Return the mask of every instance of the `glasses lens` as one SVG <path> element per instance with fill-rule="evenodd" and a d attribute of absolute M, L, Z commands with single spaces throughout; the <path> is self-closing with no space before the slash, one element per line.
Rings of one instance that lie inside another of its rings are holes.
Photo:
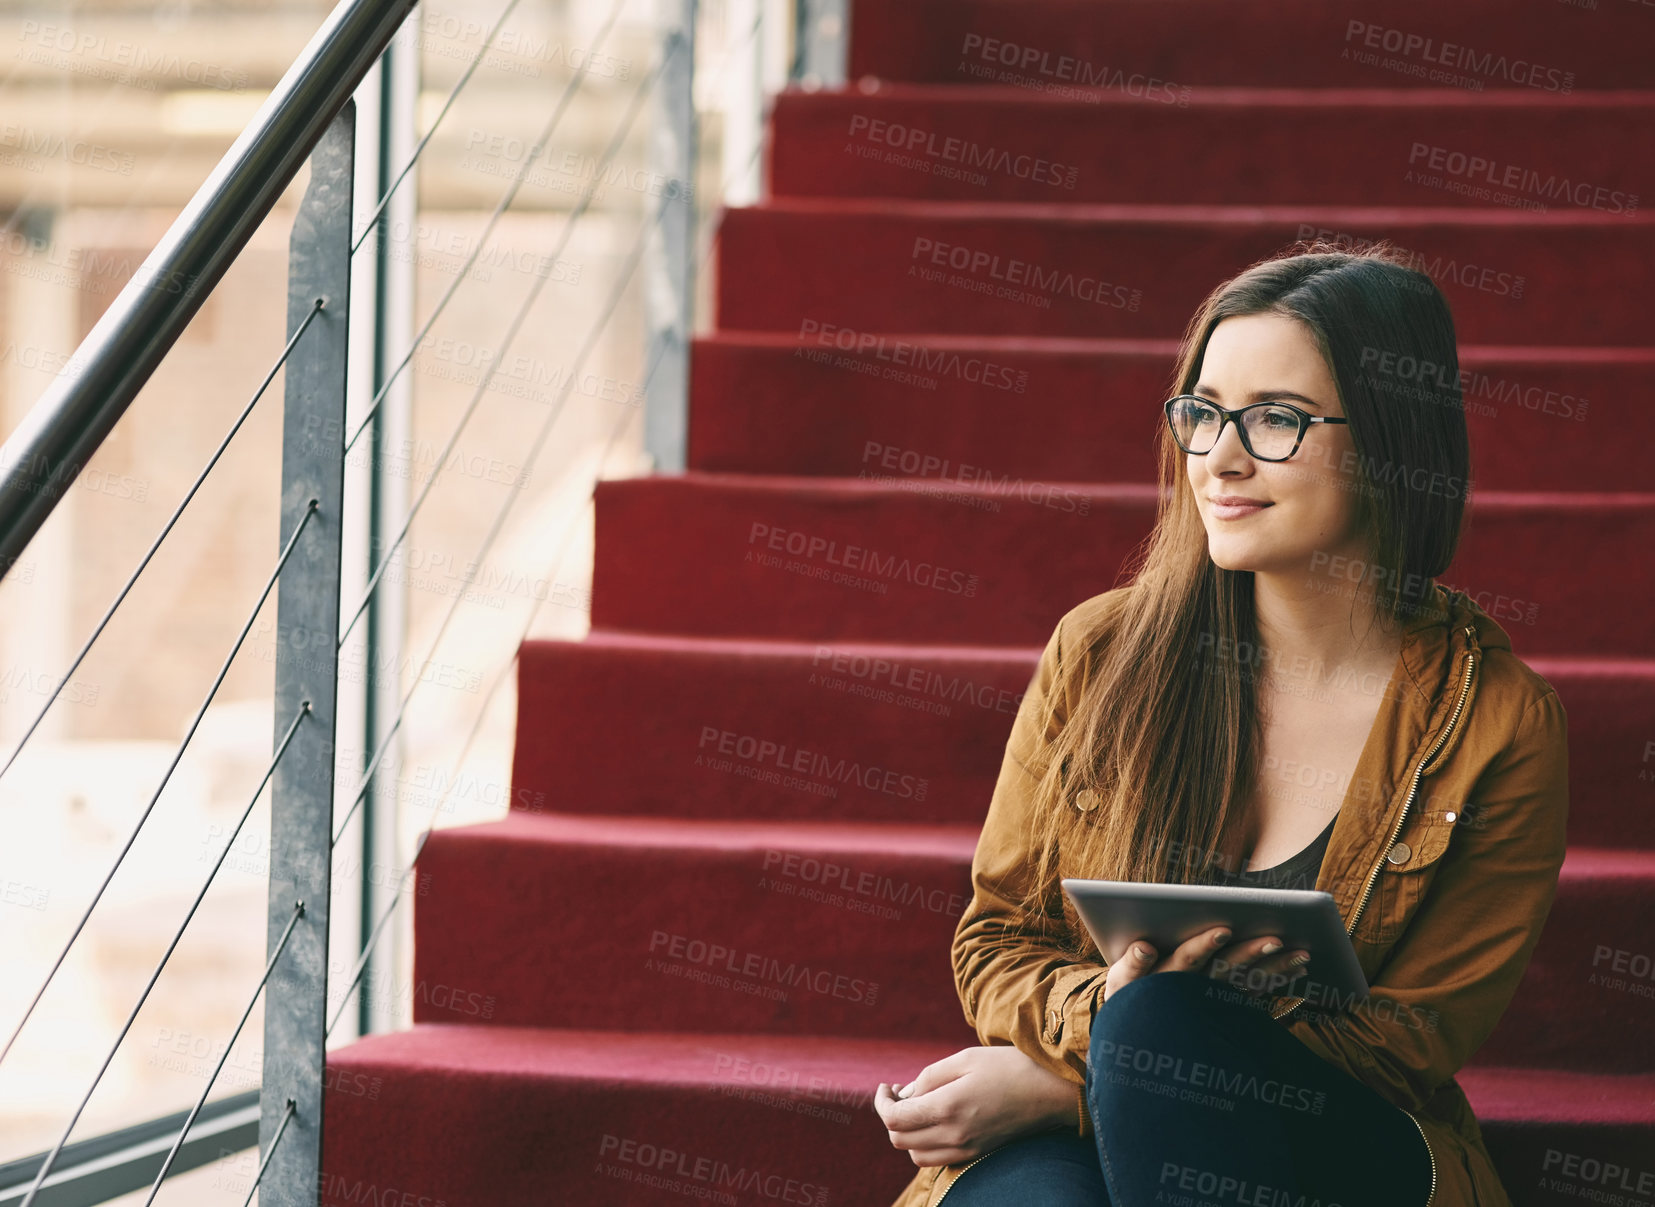
<path fill-rule="evenodd" d="M 1173 433 L 1181 446 L 1188 452 L 1196 454 L 1208 452 L 1216 441 L 1216 435 L 1220 425 L 1220 416 L 1214 408 L 1193 398 L 1179 398 L 1173 400 L 1168 409 L 1169 419 Z"/>
<path fill-rule="evenodd" d="M 1249 443 L 1255 456 L 1267 459 L 1283 458 L 1291 453 L 1300 434 L 1300 421 L 1298 415 L 1290 408 L 1279 406 L 1266 406 L 1250 410 L 1243 418 Z"/>

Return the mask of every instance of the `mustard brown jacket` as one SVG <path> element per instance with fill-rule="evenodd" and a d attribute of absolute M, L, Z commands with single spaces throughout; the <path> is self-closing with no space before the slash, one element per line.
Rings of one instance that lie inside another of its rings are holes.
<path fill-rule="evenodd" d="M 1318 1055 L 1365 1084 L 1414 1118 L 1429 1147 L 1434 1174 L 1429 1207 L 1511 1207 L 1455 1074 L 1489 1036 L 1512 1000 L 1550 910 L 1565 853 L 1568 773 L 1565 712 L 1552 686 L 1513 654 L 1507 632 L 1467 595 L 1435 584 L 1436 611 L 1424 610 L 1405 626 L 1400 656 L 1334 822 L 1316 886 L 1334 897 L 1374 996 L 1348 1011 L 1320 1010 L 1298 998 L 1272 998 L 1271 1014 Z M 957 928 L 951 953 L 965 1018 L 985 1045 L 1011 1044 L 1065 1079 L 1084 1084 L 1091 1022 L 1105 984 L 1106 961 L 1076 963 L 1033 934 L 1015 905 L 1034 862 L 1027 835 L 1038 753 L 1058 732 L 1084 688 L 1085 662 L 1074 645 L 1081 621 L 1122 602 L 1130 585 L 1084 600 L 1059 619 L 1015 718 L 972 866 L 973 897 Z M 972 1162 L 921 1168 L 893 1207 L 931 1207 Z M 1092 1134 L 1077 1094 L 1077 1129 Z M 1060 863 L 1060 875 L 1085 877 L 1087 871 Z M 1041 728 L 1047 699 L 1054 703 L 1049 725 Z"/>

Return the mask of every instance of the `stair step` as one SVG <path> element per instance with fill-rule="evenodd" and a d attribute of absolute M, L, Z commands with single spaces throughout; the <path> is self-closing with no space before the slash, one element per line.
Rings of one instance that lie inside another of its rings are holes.
<path fill-rule="evenodd" d="M 414 996 L 415 1021 L 609 1027 L 637 1030 L 792 1032 L 869 1037 L 903 1035 L 971 1042 L 952 983 L 949 941 L 967 902 L 976 828 L 719 821 L 515 814 L 501 821 L 434 831 L 421 855 L 422 895 L 416 899 L 415 983 L 434 989 Z"/>
<path fill-rule="evenodd" d="M 1542 212 L 1583 208 L 1624 215 L 1655 194 L 1648 161 L 1625 155 L 1655 124 L 1655 92 L 1573 93 L 1565 97 L 1536 90 L 1477 92 L 1455 89 L 1195 88 L 1177 104 L 1111 90 L 1083 98 L 1056 96 L 1012 86 L 894 84 L 873 91 L 785 92 L 773 108 L 771 191 L 774 196 L 892 197 L 935 200 L 1116 203 L 1500 206 Z"/>
<path fill-rule="evenodd" d="M 416 901 L 415 1021 L 626 1029 L 894 1036 L 972 1043 L 960 1008 L 949 956 L 954 932 L 968 904 L 976 828 L 726 822 L 578 816 L 516 817 L 434 832 L 420 860 L 427 887 Z M 1655 1032 L 1644 1025 L 1655 996 L 1649 903 L 1655 896 L 1655 853 L 1570 848 L 1552 912 L 1518 993 L 1474 1064 L 1655 1072 Z"/>
<path fill-rule="evenodd" d="M 1518 1068 L 1464 1069 L 1457 1077 L 1477 1115 L 1490 1156 L 1514 1207 L 1555 1207 L 1592 1201 L 1634 1204 L 1647 1197 L 1655 1139 L 1655 1077 L 1647 1075 L 1588 1074 Z"/>
<path fill-rule="evenodd" d="M 513 773 L 515 808 L 624 815 L 651 814 L 688 818 L 981 823 L 1017 708 L 1036 666 L 1039 648 L 684 638 L 593 630 L 584 641 L 525 642 L 519 660 L 519 719 Z"/>
<path fill-rule="evenodd" d="M 1563 90 L 1655 87 L 1647 6 L 1607 1 L 1563 5 L 1543 0 L 1514 5 L 1508 0 L 1381 0 L 1354 10 L 1316 0 L 1271 0 L 1239 6 L 1220 0 L 1182 0 L 1178 3 L 1081 0 L 884 0 L 854 6 L 848 76 L 944 83 L 1002 83 L 1062 96 L 1077 85 L 1174 104 L 1187 86 L 1214 85 L 1395 88 L 1401 90 L 1454 87 L 1470 91 L 1530 89 L 1558 96 Z"/>
<path fill-rule="evenodd" d="M 1557 894 L 1540 939 L 1515 996 L 1492 1035 L 1471 1059 L 1474 1065 L 1569 1070 L 1579 1073 L 1655 1073 L 1655 1030 L 1648 1023 L 1655 1006 L 1655 958 L 1655 853 L 1570 846 L 1561 869 Z"/>
<path fill-rule="evenodd" d="M 1318 236 L 1348 248 L 1387 238 L 1436 281 L 1452 307 L 1457 338 L 1468 343 L 1648 345 L 1646 308 L 1633 304 L 1581 305 L 1581 299 L 1636 299 L 1647 286 L 1643 266 L 1655 260 L 1655 214 L 1579 211 L 1532 214 L 1511 210 L 1376 207 L 1047 204 L 792 198 L 723 211 L 716 267 L 717 327 L 797 332 L 807 320 L 878 333 L 944 332 L 1176 339 L 1209 292 L 1223 280 L 1301 240 Z"/>
<path fill-rule="evenodd" d="M 1173 341 L 929 335 L 886 337 L 820 321 L 800 332 L 720 332 L 697 338 L 691 361 L 695 417 L 689 433 L 688 465 L 699 471 L 996 484 L 1007 492 L 1038 491 L 1051 482 L 1154 483 L 1162 402 L 1170 394 L 1177 347 Z M 1624 456 L 1622 442 L 1591 438 L 1611 428 L 1634 448 L 1655 443 L 1655 410 L 1638 402 L 1655 375 L 1655 348 L 1531 347 L 1460 347 L 1460 363 L 1477 489 L 1564 491 L 1639 486 L 1648 476 Z M 1126 438 L 1099 439 L 1096 434 L 1112 422 Z"/>
<path fill-rule="evenodd" d="M 680 637 L 594 630 L 582 641 L 529 641 L 520 651 L 512 807 L 521 811 L 768 821 L 814 820 L 980 825 L 988 807 L 1016 709 L 1036 666 L 1040 647 L 987 647 Z M 1530 664 L 1558 690 L 1569 716 L 1571 756 L 1570 837 L 1576 844 L 1655 850 L 1655 812 L 1644 803 L 1655 786 L 1655 753 L 1646 754 L 1645 719 L 1655 714 L 1655 660 L 1534 659 Z M 778 782 L 784 769 L 800 782 Z M 885 769 L 899 777 L 886 785 Z"/>
<path fill-rule="evenodd" d="M 1655 734 L 1650 733 L 1649 718 L 1655 717 L 1655 660 L 1558 659 L 1537 657 L 1524 660 L 1557 689 L 1568 716 L 1570 759 L 1569 775 L 1571 801 L 1567 827 L 1570 842 L 1586 848 L 1619 848 L 1631 850 L 1655 850 L 1655 810 L 1649 803 L 1655 796 Z"/>
<path fill-rule="evenodd" d="M 930 639 L 946 643 L 1044 644 L 1063 607 L 1114 587 L 1124 560 L 1152 528 L 1157 491 L 1152 486 L 1079 484 L 1008 500 L 991 488 L 963 485 L 929 493 L 868 481 L 690 473 L 597 483 L 592 623 L 595 627 L 693 635 L 783 636 L 816 640 L 901 640 L 911 635 L 915 616 L 922 616 Z M 1655 649 L 1655 612 L 1643 604 L 1655 591 L 1655 564 L 1623 551 L 1655 547 L 1655 496 L 1480 492 L 1470 508 L 1461 548 L 1442 581 L 1471 593 L 1510 634 L 1517 654 L 1603 656 Z M 1569 566 L 1519 572 L 1525 550 L 1572 549 Z M 1338 574 L 1353 568 L 1328 561 L 1329 588 L 1339 588 Z"/>
<path fill-rule="evenodd" d="M 741 1034 L 650 1034 L 428 1024 L 395 1034 L 373 1036 L 330 1052 L 321 1207 L 360 1207 L 360 1187 L 392 1188 L 452 1207 L 500 1207 L 555 1202 L 560 1207 L 622 1207 L 694 1198 L 710 1202 L 880 1204 L 891 1202 L 915 1172 L 906 1155 L 892 1148 L 871 1103 L 878 1082 L 905 1079 L 963 1045 Z"/>
<path fill-rule="evenodd" d="M 957 1049 L 947 1044 L 725 1033 L 690 1035 L 425 1024 L 400 1033 L 375 1035 L 330 1052 L 320 1207 L 357 1207 L 365 1190 L 413 1195 L 451 1207 L 487 1207 L 545 1202 L 552 1187 L 560 1207 L 612 1207 L 706 1196 L 710 1201 L 884 1204 L 893 1201 L 915 1172 L 906 1154 L 892 1148 L 871 1104 L 879 1082 L 905 1079 Z M 1573 1177 L 1581 1190 L 1603 1161 L 1640 1171 L 1655 1140 L 1655 1077 L 1590 1075 L 1516 1069 L 1465 1069 L 1458 1076 L 1517 1207 L 1565 1201 L 1536 1191 L 1546 1177 Z"/>

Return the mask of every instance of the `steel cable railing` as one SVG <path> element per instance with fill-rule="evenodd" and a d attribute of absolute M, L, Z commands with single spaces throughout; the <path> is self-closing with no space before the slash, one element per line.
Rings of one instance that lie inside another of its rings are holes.
<path fill-rule="evenodd" d="M 263 1153 L 246 1200 L 250 1203 L 270 1170 L 268 1193 L 291 1193 L 294 1188 L 304 1186 L 304 1160 L 295 1165 L 292 1159 L 296 1148 L 311 1162 L 308 1174 L 314 1175 L 318 1120 L 311 1115 L 321 1100 L 314 1096 L 322 1074 L 322 1048 L 306 1048 L 301 1045 L 272 1049 L 269 1042 L 271 1009 L 290 1010 L 296 1003 L 322 1000 L 321 982 L 306 982 L 301 990 L 281 978 L 271 980 L 284 951 L 295 968 L 315 956 L 318 938 L 324 945 L 319 949 L 325 960 L 326 951 L 327 861 L 322 859 L 322 880 L 312 882 L 320 887 L 311 890 L 301 890 L 296 896 L 316 898 L 314 916 L 308 917 L 302 900 L 281 906 L 286 911 L 285 925 L 282 915 L 275 912 L 277 902 L 271 901 L 268 964 L 194 1106 L 186 1117 L 151 1185 L 146 1207 L 154 1202 L 159 1189 L 185 1150 L 191 1129 L 197 1122 L 233 1048 L 240 1037 L 261 995 L 266 996 L 267 1057 L 265 1061 Z M 526 297 L 522 300 L 506 330 L 497 352 L 484 365 L 476 390 L 457 420 L 438 458 L 438 466 L 443 465 L 471 422 L 498 369 L 504 365 L 503 353 L 517 341 L 562 252 L 568 247 L 580 220 L 590 210 L 606 172 L 622 148 L 646 99 L 653 91 L 668 97 L 674 113 L 681 113 L 688 98 L 686 77 L 680 64 L 678 76 L 663 78 L 678 51 L 693 48 L 694 4 L 687 1 L 673 19 L 677 24 L 662 30 L 662 53 L 656 66 L 639 83 L 631 95 L 624 116 L 591 175 L 591 178 L 564 222 L 554 250 L 542 258 Z M 290 523 L 298 518 L 273 573 L 138 822 L 0 1054 L 1 1062 L 19 1037 L 65 962 L 70 948 L 85 928 L 122 863 L 165 790 L 279 577 L 282 582 L 282 625 L 288 625 L 289 588 L 318 582 L 305 560 L 315 556 L 316 540 L 329 540 L 336 556 L 339 516 L 333 514 L 333 495 L 318 490 L 322 498 L 330 500 L 324 509 L 331 530 L 325 536 L 313 536 L 306 553 L 283 579 L 282 571 L 307 524 L 318 513 L 317 500 L 313 497 L 302 516 L 297 515 L 298 502 L 306 498 L 306 493 L 284 494 L 289 501 L 283 512 Z M 289 725 L 262 780 L 54 1150 L 43 1161 L 22 1207 L 31 1206 L 123 1042 L 127 1039 L 138 1013 L 156 985 L 163 970 L 207 893 L 266 785 L 276 776 L 275 800 L 282 801 L 283 780 L 321 770 L 314 764 L 314 748 L 319 733 L 327 735 L 330 765 L 326 768 L 330 786 L 332 777 L 331 751 L 335 720 L 331 714 L 331 690 L 317 696 L 309 685 L 303 687 L 303 694 L 316 699 L 322 713 L 303 729 L 305 736 L 296 741 L 303 720 L 312 715 L 308 699 Z M 340 427 L 334 428 L 320 463 L 325 465 L 328 457 L 338 456 L 338 469 L 342 470 L 345 457 L 360 437 L 374 423 L 394 384 L 408 369 L 425 336 L 431 331 L 457 294 L 505 213 L 511 207 L 534 162 L 541 156 L 613 29 L 626 0 L 617 0 L 572 76 L 542 130 L 525 155 L 463 264 L 409 343 L 405 353 L 382 381 L 353 428 L 338 421 L 349 434 L 348 440 L 339 438 Z M 667 233 L 665 261 L 673 264 L 689 263 L 711 255 L 716 244 L 716 232 L 710 241 L 684 237 L 682 223 L 694 220 L 670 211 L 673 204 L 689 204 L 688 187 L 692 173 L 683 166 L 685 161 L 677 158 L 668 173 L 669 185 L 653 215 L 647 215 L 604 307 L 586 336 L 523 461 L 525 478 L 536 466 L 592 353 L 610 330 L 617 308 L 658 231 Z M 362 806 L 396 737 L 402 732 L 407 713 L 427 670 L 446 637 L 460 605 L 470 596 L 468 590 L 504 531 L 522 490 L 509 491 L 468 563 L 460 590 L 456 590 L 430 641 L 409 688 L 402 694 L 389 726 L 379 740 L 370 762 L 363 773 L 360 787 L 336 827 L 328 826 L 326 816 L 319 827 L 313 812 L 305 814 L 302 828 L 290 829 L 286 834 L 291 845 L 273 850 L 271 887 L 275 887 L 275 858 L 285 850 L 309 856 L 312 835 L 335 850 L 356 812 Z M 289 324 L 299 320 L 297 328 L 279 359 L 137 566 L 3 766 L 0 765 L 0 778 L 7 773 L 44 718 L 107 627 L 113 614 L 123 602 L 313 320 L 327 317 L 324 303 L 319 298 L 305 316 L 295 306 L 290 293 Z M 389 204 L 422 157 L 441 125 L 480 67 L 519 1 L 506 0 L 457 82 L 453 86 L 426 131 L 388 184 L 361 229 L 351 236 L 347 203 L 338 209 L 346 218 L 341 245 L 314 243 L 312 255 L 343 255 L 346 261 L 374 235 L 382 235 Z M 676 307 L 666 328 L 659 325 L 659 315 L 654 315 L 648 363 L 643 374 L 643 388 L 647 389 L 657 376 L 658 370 L 666 363 L 671 371 L 661 375 L 667 382 L 681 381 L 684 375 L 689 327 L 688 327 L 688 276 L 673 276 L 667 285 Z M 436 474 L 423 484 L 412 505 L 408 507 L 395 537 L 380 556 L 370 560 L 371 574 L 355 611 L 340 630 L 328 624 L 328 636 L 336 633 L 335 643 L 326 660 L 325 681 L 337 686 L 336 656 L 383 582 L 390 566 L 405 543 L 435 484 Z M 375 37 L 386 34 L 371 56 L 373 59 L 386 44 L 411 7 L 411 0 L 343 0 L 323 31 L 357 29 L 365 32 L 372 28 Z M 422 830 L 408 866 L 402 870 L 397 893 L 373 922 L 335 1012 L 322 1029 L 322 1039 L 330 1035 L 355 994 L 402 896 L 402 888 L 423 854 L 431 829 Z M 457 757 L 461 765 L 467 759 L 496 696 L 518 662 L 521 647 L 550 594 L 532 593 L 534 604 L 529 608 L 518 637 L 485 694 Z M 38 430 L 21 443 L 25 448 L 49 448 L 53 465 L 63 461 L 59 449 L 84 445 L 66 445 L 59 421 L 66 418 L 68 407 L 59 406 L 55 414 L 34 426 L 47 434 L 40 438 Z M 283 628 L 284 636 L 278 638 L 278 705 L 285 710 L 294 706 L 299 680 L 289 677 L 286 695 L 280 685 L 283 683 L 281 668 L 287 653 L 299 653 L 288 649 L 289 642 L 309 639 L 315 629 Z M 0 499 L 0 540 L 16 542 L 16 533 L 27 526 L 21 537 L 24 541 L 37 525 L 27 517 L 13 519 L 13 513 L 23 509 Z M 288 76 L 255 122 L 261 126 L 261 136 L 281 118 L 267 111 L 298 102 Z M 138 322 L 136 311 L 132 306 L 105 333 L 97 354 L 106 362 L 109 347 L 130 345 L 128 334 L 122 322 Z M 630 409 L 618 417 L 600 451 L 593 480 L 602 479 L 603 467 L 632 420 Z M 741 38 L 726 45 L 725 64 L 759 39 L 763 20 L 762 8 Z M 222 167 L 208 183 L 221 189 L 235 183 L 235 173 L 253 170 L 246 155 L 241 156 L 233 170 Z M 573 519 L 561 535 L 550 563 L 555 569 L 563 561 L 575 532 Z M 677 119 L 667 122 L 679 149 L 690 146 L 683 132 L 693 128 L 693 118 L 679 127 Z M 223 268 L 211 266 L 190 278 L 211 288 Z M 325 58 L 321 51 L 313 55 L 312 50 L 326 41 L 320 33 L 305 57 L 313 67 Z M 460 782 L 457 776 L 446 784 L 437 810 L 442 810 Z M 141 385 L 153 368 L 153 362 L 128 375 Z M 306 367 L 324 363 L 314 347 L 304 352 Z M 310 1069 L 314 1076 L 301 1075 L 296 1082 L 282 1071 L 287 1068 Z M 163 353 L 176 336 L 176 331 L 165 332 L 157 338 Z M 737 173 L 748 171 L 761 150 L 757 144 Z M 660 281 L 655 278 L 648 280 L 647 297 L 657 299 Z M 4 483 L 15 491 L 23 475 L 14 470 Z M 289 370 L 289 407 L 294 407 L 294 370 Z M 84 406 L 85 390 L 72 394 L 75 406 Z M 126 378 L 110 387 L 115 393 L 127 392 Z M 285 805 L 281 813 L 291 827 L 295 816 Z M 330 814 L 332 800 L 331 786 L 322 791 Z M 119 398 L 114 407 L 117 416 L 130 397 Z M 303 789 L 309 802 L 318 799 L 311 788 Z M 314 113 L 306 117 L 306 129 L 316 125 Z M 276 770 L 284 755 L 289 756 L 279 777 Z M 95 433 L 89 447 L 95 448 L 103 433 Z M 278 1154 L 282 1139 L 286 1134 L 291 1142 Z M 653 272 L 662 262 L 663 256 L 650 261 Z M 192 1154 L 180 1167 L 190 1168 L 190 1160 L 200 1161 Z M 332 288 L 316 288 L 318 294 L 332 294 Z M 329 96 L 341 92 L 336 79 Z M 353 10 L 374 9 L 372 17 Z M 302 605 L 294 615 L 303 618 L 306 608 Z M 309 1202 L 314 1203 L 314 1191 L 305 1192 Z M 150 259 L 168 263 L 159 253 Z M 101 415 L 93 426 L 106 426 Z M 290 1063 L 303 1052 L 303 1063 Z M 325 664 L 319 653 L 313 665 Z M 166 1134 L 178 1123 L 170 1119 Z M 191 1152 L 202 1142 L 190 1141 Z M 294 763 L 311 771 L 295 771 Z M 308 296 L 305 292 L 298 295 L 301 304 Z M 306 927 L 298 928 L 301 918 L 306 918 Z M 300 1123 L 292 1129 L 288 1127 L 296 1118 Z M 323 52 L 332 53 L 332 48 L 323 45 Z M 342 95 L 354 89 L 354 80 Z M 334 245 L 344 248 L 342 253 L 333 250 Z M 295 742 L 295 748 L 289 753 L 289 742 Z M 689 162 L 693 163 L 693 149 L 689 151 Z M 73 1162 L 75 1157 L 64 1157 L 65 1162 Z M 695 255 L 698 244 L 703 256 Z M 258 191 L 268 193 L 268 184 Z M 87 345 L 97 342 L 88 336 Z M 117 302 L 125 302 L 125 292 Z M 187 321 L 187 313 L 177 322 Z M 371 915 L 364 911 L 364 921 Z M 337 600 L 328 605 L 336 608 Z M 291 160 L 291 151 L 284 152 Z"/>
<path fill-rule="evenodd" d="M 258 1190 L 271 1160 L 275 1153 L 288 1124 L 297 1112 L 295 1100 L 288 1098 L 269 1146 L 265 1152 L 244 1201 L 243 1207 L 247 1207 L 251 1204 L 253 1196 Z"/>
<path fill-rule="evenodd" d="M 415 0 L 343 0 L 326 20 L 158 244 L 96 322 L 75 353 L 76 371 L 56 376 L 0 449 L 0 574 L 11 565 L 61 499 L 87 458 L 104 440 L 232 262 L 270 211 L 414 5 Z"/>
<path fill-rule="evenodd" d="M 456 100 L 476 71 L 508 17 L 520 0 L 508 0 L 496 20 L 487 33 L 477 52 L 449 93 L 427 132 L 421 138 L 377 204 L 361 232 L 352 242 L 350 251 L 354 255 L 375 227 L 398 188 L 417 162 Z"/>
<path fill-rule="evenodd" d="M 205 898 L 224 860 L 275 771 L 301 721 L 310 713 L 310 702 L 305 701 L 295 715 L 260 781 L 237 822 L 229 838 L 119 1031 L 116 1038 L 54 1147 L 48 1153 L 20 1207 L 30 1207 L 118 1051 L 200 905 Z M 294 541 L 304 526 L 302 521 L 294 533 Z M 306 511 L 306 520 L 315 512 L 312 507 Z"/>
<path fill-rule="evenodd" d="M 603 170 L 617 154 L 654 82 L 665 68 L 669 52 L 660 65 L 641 80 L 631 99 L 626 113 L 607 146 L 599 166 L 566 220 L 555 250 L 540 259 L 541 267 L 526 299 L 515 314 L 498 351 L 483 372 L 470 400 L 436 459 L 438 465 L 444 464 L 479 405 L 496 370 L 519 333 L 529 310 L 549 279 L 551 270 L 567 247 L 575 225 L 587 209 L 601 179 Z M 339 635 L 339 645 L 343 646 L 356 622 L 360 618 L 380 581 L 409 532 L 415 518 L 437 481 L 434 473 L 424 484 L 410 507 L 395 538 L 390 542 L 372 575 L 355 610 Z"/>
<path fill-rule="evenodd" d="M 526 151 L 517 173 L 486 222 L 473 250 L 457 271 L 454 281 L 448 286 L 419 330 L 410 341 L 408 350 L 392 369 L 370 402 L 356 429 L 345 442 L 344 450 L 348 454 L 367 427 L 383 402 L 391 387 L 411 361 L 420 344 L 452 298 L 480 255 L 490 233 L 517 195 L 532 163 L 541 153 L 589 70 L 594 54 L 605 42 L 626 1 L 617 0 L 594 42 L 593 50 L 586 55 L 562 93 L 547 124 L 540 132 L 531 148 Z"/>
<path fill-rule="evenodd" d="M 345 815 L 336 826 L 333 841 L 337 843 L 366 795 L 375 773 L 401 723 L 409 702 L 423 680 L 423 673 L 475 575 L 521 493 L 514 490 L 508 495 L 476 553 L 468 561 L 466 575 L 442 621 L 412 685 L 402 699 L 363 777 L 361 785 Z M 641 257 L 651 231 L 673 200 L 665 191 L 654 218 L 645 224 L 637 237 L 622 274 L 611 294 L 602 314 L 589 333 L 548 415 L 524 459 L 525 475 L 531 471 L 571 391 L 580 371 L 616 307 Z M 491 363 L 489 371 L 500 362 L 496 357 Z"/>
<path fill-rule="evenodd" d="M 546 599 L 536 596 L 512 646 L 510 654 L 483 695 L 483 699 L 455 761 L 456 768 L 463 766 L 496 694 L 520 659 L 521 649 Z M 334 1015 L 328 1022 L 327 1031 L 329 1036 L 348 1005 L 382 933 L 404 896 L 403 886 L 400 882 L 388 906 L 380 914 L 351 972 Z M 597 471 L 593 476 L 594 484 L 601 476 L 602 468 L 628 424 L 631 415 L 625 415 L 613 426 L 608 439 L 596 460 Z M 557 551 L 548 561 L 555 575 L 575 531 L 574 517 L 564 528 Z M 413 872 L 432 830 L 428 828 L 421 833 L 414 851 L 399 877 L 402 882 Z M 433 818 L 440 813 L 458 780 L 452 776 L 432 811 Z M 646 389 L 661 359 L 658 353 L 644 374 L 643 385 Z"/>
<path fill-rule="evenodd" d="M 305 914 L 303 900 L 294 903 L 293 911 L 266 964 L 265 969 L 206 1083 L 199 1097 L 189 1112 L 152 1185 L 143 1207 L 150 1207 L 172 1167 L 196 1119 L 205 1105 L 213 1087 L 256 1004 L 299 919 Z"/>
<path fill-rule="evenodd" d="M 405 881 L 414 871 L 432 830 L 428 828 L 422 831 L 411 857 L 399 876 L 399 884 L 389 903 L 379 915 L 350 974 L 326 1030 L 330 1036 L 339 1020 L 344 1014 L 386 927 L 403 898 Z M 536 598 L 511 649 L 511 656 L 502 664 L 493 681 L 483 694 L 483 699 L 455 761 L 456 767 L 462 766 L 480 730 L 494 697 L 519 660 L 521 648 L 545 600 Z M 363 778 L 363 783 L 333 839 L 337 843 L 356 808 L 360 805 L 382 759 L 413 695 L 413 688 L 401 702 L 385 740 L 375 753 Z M 434 654 L 445 628 L 482 558 L 497 532 L 511 501 L 507 504 L 479 550 L 467 562 L 474 569 L 468 573 L 438 631 L 438 635 L 421 664 L 421 672 Z M 644 242 L 665 211 L 665 198 L 662 207 L 639 235 L 630 258 L 631 266 L 610 298 L 603 317 L 595 327 L 594 335 L 604 327 L 635 267 Z M 726 60 L 745 49 L 748 44 L 759 37 L 764 16 L 761 10 L 738 43 L 727 51 Z M 615 425 L 597 461 L 598 471 L 594 478 L 601 476 L 601 469 L 626 426 L 624 421 Z M 756 144 L 749 160 L 739 166 L 721 183 L 721 194 L 735 178 L 749 169 L 763 148 Z M 659 345 L 645 373 L 642 388 L 646 390 L 659 364 L 664 345 Z M 574 530 L 572 522 L 564 531 L 563 547 L 550 561 L 554 567 L 560 564 Z M 451 778 L 433 810 L 433 816 L 442 811 L 458 778 Z M 557 404 L 560 408 L 580 365 L 584 363 L 584 350 L 561 394 Z M 525 474 L 531 470 L 544 437 L 544 432 L 529 457 L 525 459 Z M 703 256 L 710 255 L 714 243 L 707 243 Z M 547 423 L 547 430 L 556 416 L 555 411 Z M 416 676 L 415 687 L 423 680 Z"/>
<path fill-rule="evenodd" d="M 32 998 L 4 1048 L 0 1050 L 0 1061 L 9 1052 L 61 967 L 155 806 L 181 759 L 276 582 L 282 569 L 297 546 L 298 540 L 316 509 L 314 498 L 287 541 L 255 604 L 206 695 L 188 727 L 184 737 L 161 780 L 110 868 L 53 964 L 45 980 Z"/>
<path fill-rule="evenodd" d="M 10 769 L 62 691 L 86 657 L 205 481 L 277 374 L 286 363 L 299 340 L 325 305 L 325 299 L 318 298 L 307 316 L 298 326 L 256 390 L 178 504 L 65 671 L 0 770 L 0 778 Z"/>

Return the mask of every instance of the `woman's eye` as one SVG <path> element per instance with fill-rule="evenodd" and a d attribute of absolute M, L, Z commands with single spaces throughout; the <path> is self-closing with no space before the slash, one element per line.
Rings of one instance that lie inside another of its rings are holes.
<path fill-rule="evenodd" d="M 1285 429 L 1297 426 L 1297 419 L 1292 412 L 1280 410 L 1269 410 L 1264 412 L 1266 424 L 1272 427 Z"/>

